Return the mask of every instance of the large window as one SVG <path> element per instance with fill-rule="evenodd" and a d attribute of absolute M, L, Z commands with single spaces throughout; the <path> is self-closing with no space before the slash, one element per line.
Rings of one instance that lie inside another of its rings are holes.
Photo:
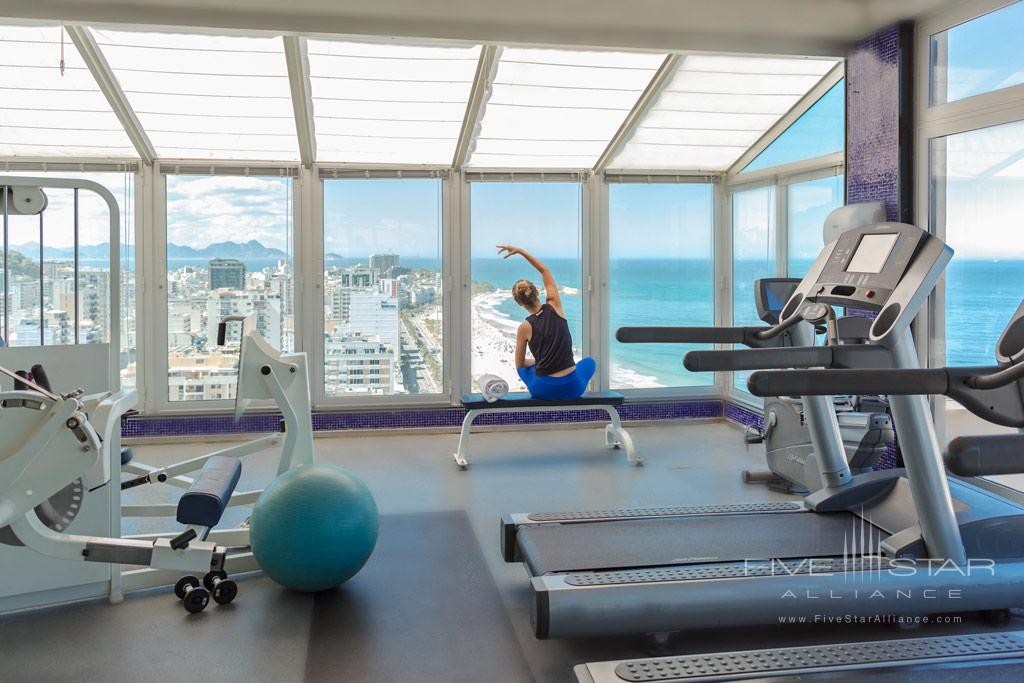
<path fill-rule="evenodd" d="M 239 326 L 231 326 L 224 346 L 217 345 L 217 326 L 224 316 L 257 314 L 258 331 L 277 349 L 293 349 L 292 186 L 291 178 L 224 176 L 167 176 L 166 181 L 167 210 L 167 290 L 168 396 L 171 401 L 234 399 L 237 376 Z"/>
<path fill-rule="evenodd" d="M 735 192 L 732 196 L 733 289 L 732 316 L 734 325 L 761 325 L 756 309 L 754 284 L 757 279 L 776 276 L 775 215 L 775 186 L 769 186 Z M 746 382 L 750 372 L 735 372 L 733 386 L 746 392 Z"/>
<path fill-rule="evenodd" d="M 753 160 L 742 171 L 747 172 L 826 155 L 843 151 L 845 144 L 845 80 L 840 80 L 794 122 L 776 138 Z"/>
<path fill-rule="evenodd" d="M 436 394 L 443 391 L 443 308 L 441 240 L 441 181 L 435 179 L 329 180 L 324 182 L 324 377 L 326 396 L 353 394 Z"/>
<path fill-rule="evenodd" d="M 511 244 L 523 248 L 544 262 L 550 269 L 559 286 L 562 304 L 569 321 L 576 358 L 582 356 L 581 240 L 581 185 L 574 183 L 532 183 L 478 182 L 471 185 L 471 226 L 472 286 L 471 375 L 474 380 L 483 374 L 495 374 L 508 380 L 514 388 L 525 389 L 516 372 L 514 363 L 515 335 L 519 324 L 528 314 L 511 298 L 511 287 L 518 279 L 528 279 L 544 290 L 539 274 L 519 255 L 503 261 L 497 254 L 497 245 Z"/>
<path fill-rule="evenodd" d="M 1005 7 L 932 35 L 929 40 L 930 68 L 929 101 L 930 105 L 939 105 L 1006 88 L 1024 83 L 1024 55 L 1019 46 L 1021 29 L 1024 24 L 1024 3 L 1016 2 Z"/>
<path fill-rule="evenodd" d="M 609 187 L 610 323 L 611 351 L 610 386 L 614 389 L 710 385 L 714 382 L 711 373 L 689 373 L 679 360 L 691 347 L 674 345 L 622 344 L 614 340 L 614 331 L 621 326 L 708 326 L 714 323 L 713 210 L 713 186 L 709 184 L 631 184 L 613 184 Z"/>
<path fill-rule="evenodd" d="M 8 221 L 8 252 L 5 260 L 0 253 L 0 274 L 5 261 L 8 265 L 7 278 L 0 277 L 0 291 L 5 280 L 8 284 L 8 297 L 0 296 L 0 307 L 4 314 L 0 336 L 13 346 L 55 345 L 85 343 L 109 343 L 111 330 L 110 283 L 110 218 L 107 202 L 90 190 L 46 188 L 47 206 L 42 215 L 19 215 L 10 205 Z M 117 201 L 120 214 L 121 271 L 120 330 L 121 338 L 121 381 L 131 387 L 135 382 L 136 332 L 134 266 L 134 175 L 127 173 L 27 172 L 18 175 L 91 180 L 109 188 Z M 76 240 L 78 245 L 77 271 L 75 254 Z"/>
<path fill-rule="evenodd" d="M 1019 236 L 1018 219 L 1024 212 L 1024 127 L 1023 121 L 936 138 L 931 141 L 930 154 L 933 222 L 955 252 L 953 260 L 947 268 L 945 283 L 945 365 L 981 365 L 994 363 L 995 341 L 1024 296 L 1024 243 Z"/>
<path fill-rule="evenodd" d="M 831 211 L 844 204 L 844 175 L 834 175 L 828 177 L 789 184 L 786 189 L 787 193 L 787 272 L 789 277 L 803 277 L 824 246 L 823 233 L 824 221 Z"/>

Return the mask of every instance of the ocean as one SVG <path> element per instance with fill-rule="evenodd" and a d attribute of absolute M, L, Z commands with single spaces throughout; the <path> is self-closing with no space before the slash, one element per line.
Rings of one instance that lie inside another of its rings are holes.
<path fill-rule="evenodd" d="M 997 338 L 1024 298 L 1024 260 L 962 260 L 954 260 L 947 269 L 947 365 L 992 365 Z M 610 265 L 610 333 L 622 325 L 712 325 L 713 321 L 711 262 L 706 260 L 614 259 Z M 650 378 L 663 386 L 696 386 L 709 384 L 709 375 L 686 372 L 681 359 L 690 346 L 660 345 L 625 345 L 611 340 L 611 362 L 624 370 Z M 774 274 L 773 268 L 762 261 L 740 261 L 734 264 L 736 283 L 735 300 L 738 324 L 758 324 L 753 300 L 753 280 Z M 472 260 L 473 280 L 506 289 L 519 277 L 540 281 L 529 266 L 488 258 Z M 582 291 L 579 261 L 565 259 L 545 260 L 560 286 Z M 562 294 L 563 302 L 575 339 L 581 339 L 581 296 Z M 510 298 L 497 309 L 516 320 L 524 318 L 523 311 Z M 789 264 L 791 272 L 802 273 L 810 266 L 809 262 Z"/>

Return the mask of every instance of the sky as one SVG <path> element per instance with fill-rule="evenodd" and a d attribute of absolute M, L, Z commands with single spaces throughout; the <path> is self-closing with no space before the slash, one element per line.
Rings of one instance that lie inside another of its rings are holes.
<path fill-rule="evenodd" d="M 166 179 L 167 209 L 167 238 L 170 243 L 197 248 L 224 241 L 245 242 L 255 239 L 265 246 L 290 251 L 292 219 L 292 183 L 290 178 L 227 176 L 171 176 Z"/>
<path fill-rule="evenodd" d="M 743 172 L 751 171 L 842 151 L 845 144 L 845 79 L 838 82 L 743 169 Z"/>
<path fill-rule="evenodd" d="M 689 259 L 710 258 L 712 251 L 713 217 L 713 187 L 708 184 L 614 184 L 609 187 L 609 216 L 610 248 L 617 258 L 672 258 Z"/>
<path fill-rule="evenodd" d="M 324 231 L 325 253 L 332 253 L 348 258 L 361 258 L 373 253 L 396 253 L 412 258 L 436 258 L 440 256 L 441 230 L 442 182 L 438 179 L 403 179 L 331 180 L 324 180 Z"/>
<path fill-rule="evenodd" d="M 578 258 L 580 253 L 580 229 L 582 213 L 582 192 L 580 184 L 567 182 L 549 183 L 531 183 L 523 182 L 501 183 L 482 182 L 471 184 L 471 254 L 473 258 L 489 257 L 497 254 L 496 245 L 508 244 L 521 247 L 540 258 Z"/>
<path fill-rule="evenodd" d="M 997 89 L 1024 83 L 1024 51 L 1020 50 L 1021 28 L 1024 24 L 1024 2 L 1018 2 L 960 25 L 933 37 L 933 44 L 946 41 L 946 61 L 948 65 L 946 102 Z M 941 86 L 933 90 L 933 99 L 941 91 Z"/>

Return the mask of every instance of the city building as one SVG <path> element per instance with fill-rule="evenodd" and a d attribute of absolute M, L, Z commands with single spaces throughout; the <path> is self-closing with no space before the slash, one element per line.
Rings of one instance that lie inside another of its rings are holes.
<path fill-rule="evenodd" d="M 209 280 L 209 286 L 210 290 L 223 289 L 229 289 L 240 290 L 245 289 L 246 268 L 243 262 L 236 259 L 224 258 L 211 259 L 208 264 Z"/>
<path fill-rule="evenodd" d="M 391 269 L 397 267 L 400 261 L 398 254 L 390 253 L 380 253 L 369 255 L 369 269 L 374 270 L 383 275 L 388 274 Z"/>
<path fill-rule="evenodd" d="M 331 336 L 325 342 L 325 358 L 324 373 L 325 389 L 328 395 L 339 395 L 347 393 L 364 393 L 389 394 L 394 392 L 395 384 L 394 354 L 390 345 L 363 335 L 352 333 L 347 335 Z"/>

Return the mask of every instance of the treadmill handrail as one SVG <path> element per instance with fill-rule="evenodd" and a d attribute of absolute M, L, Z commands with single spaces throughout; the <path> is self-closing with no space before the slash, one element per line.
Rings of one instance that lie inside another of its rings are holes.
<path fill-rule="evenodd" d="M 754 373 L 749 379 L 748 387 L 755 396 L 791 395 L 793 387 L 800 387 L 799 395 L 831 395 L 835 393 L 858 393 L 900 395 L 945 395 L 955 391 L 958 384 L 971 389 L 986 390 L 1001 388 L 1024 378 L 1024 363 L 1007 366 L 987 366 L 972 368 L 889 369 L 883 371 L 862 369 L 780 370 Z M 769 351 L 781 351 L 785 349 L 772 349 Z"/>
<path fill-rule="evenodd" d="M 880 346 L 865 344 L 843 344 L 830 346 L 798 346 L 763 348 L 701 350 L 689 351 L 684 358 L 684 366 L 691 371 L 763 370 L 801 368 L 889 368 L 893 366 L 892 356 L 889 350 Z"/>
<path fill-rule="evenodd" d="M 952 367 L 927 369 L 895 369 L 875 370 L 853 369 L 779 370 L 757 371 L 748 378 L 748 389 L 754 396 L 806 396 L 844 394 L 920 395 L 945 395 L 955 400 L 971 412 L 992 423 L 1010 427 L 1024 428 L 1024 399 L 1016 384 L 1024 378 L 1024 363 L 1011 366 Z"/>
<path fill-rule="evenodd" d="M 683 367 L 693 372 L 751 370 L 790 368 L 811 368 L 830 367 L 833 363 L 832 347 L 815 346 L 784 347 L 757 349 L 733 349 L 690 351 L 684 356 Z"/>
<path fill-rule="evenodd" d="M 802 315 L 793 315 L 773 326 L 684 326 L 680 327 L 670 326 L 651 326 L 621 327 L 616 330 L 616 340 L 622 343 L 669 343 L 673 344 L 692 343 L 742 344 L 753 347 L 759 346 L 761 342 L 775 339 L 792 327 L 803 320 Z"/>
<path fill-rule="evenodd" d="M 756 397 L 801 395 L 872 394 L 895 395 L 946 394 L 949 388 L 949 378 L 945 369 L 898 369 L 873 370 L 828 368 L 808 370 L 764 370 L 753 373 L 748 380 L 748 390 Z"/>

